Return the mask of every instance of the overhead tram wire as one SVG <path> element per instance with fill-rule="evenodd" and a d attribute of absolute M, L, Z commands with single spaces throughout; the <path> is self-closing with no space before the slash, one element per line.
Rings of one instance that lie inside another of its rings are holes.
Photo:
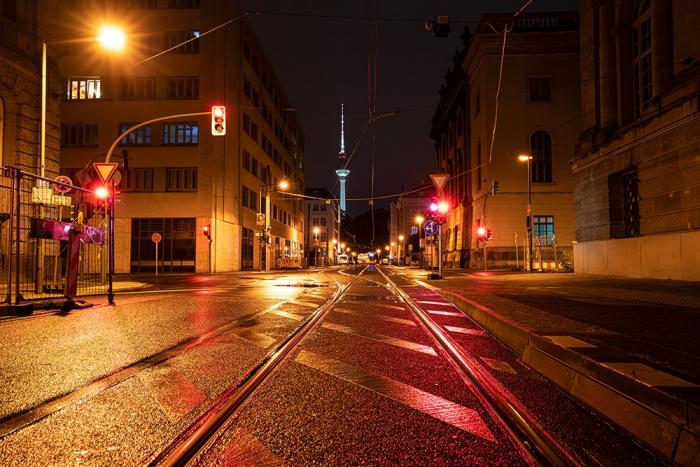
<path fill-rule="evenodd" d="M 287 11 L 251 10 L 242 10 L 250 15 L 255 15 L 284 16 L 306 18 L 331 19 L 367 21 L 368 16 L 341 15 L 322 14 L 308 13 L 303 13 Z M 371 19 L 378 22 L 394 22 L 417 23 L 424 24 L 427 18 L 413 18 L 391 17 L 378 17 L 376 16 Z M 450 23 L 455 24 L 478 24 L 481 20 L 451 20 Z"/>

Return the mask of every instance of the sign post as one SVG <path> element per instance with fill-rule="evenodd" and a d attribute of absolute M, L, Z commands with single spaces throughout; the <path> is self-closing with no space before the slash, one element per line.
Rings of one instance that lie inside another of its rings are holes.
<path fill-rule="evenodd" d="M 158 266 L 159 262 L 158 253 L 159 247 L 158 249 L 159 244 L 162 239 L 162 237 L 160 233 L 156 232 L 152 234 L 151 239 L 154 244 L 155 248 L 155 274 L 157 277 L 158 273 Z"/>
<path fill-rule="evenodd" d="M 432 278 L 438 279 L 443 277 L 443 269 L 442 246 L 442 233 L 441 222 L 438 222 L 436 226 L 436 231 L 438 247 L 438 274 L 436 278 L 433 272 L 431 274 Z M 443 188 L 449 178 L 449 174 L 445 173 L 438 173 L 429 175 L 436 189 L 436 192 L 439 198 Z M 432 270 L 432 263 L 431 265 L 431 272 Z"/>

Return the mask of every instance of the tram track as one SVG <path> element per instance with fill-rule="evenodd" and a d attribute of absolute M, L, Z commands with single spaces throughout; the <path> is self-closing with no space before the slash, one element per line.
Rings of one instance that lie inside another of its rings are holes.
<path fill-rule="evenodd" d="M 480 400 L 483 406 L 487 408 L 518 447 L 524 459 L 531 464 L 555 466 L 577 465 L 581 463 L 578 457 L 565 446 L 557 441 L 528 411 L 490 376 L 475 359 L 463 352 L 460 347 L 409 295 L 396 285 L 378 266 L 377 270 L 387 282 L 387 286 L 417 317 L 421 325 Z"/>
<path fill-rule="evenodd" d="M 270 352 L 239 382 L 221 395 L 212 409 L 203 414 L 180 436 L 172 442 L 151 461 L 149 465 L 176 466 L 187 465 L 196 458 L 204 454 L 208 446 L 218 438 L 220 431 L 270 377 L 274 372 L 301 343 L 309 335 L 318 327 L 325 317 L 342 299 L 350 288 L 355 278 L 361 276 L 366 267 L 354 277 L 348 274 L 343 274 L 351 277 L 349 282 L 338 286 L 332 297 L 308 316 L 304 321 Z"/>

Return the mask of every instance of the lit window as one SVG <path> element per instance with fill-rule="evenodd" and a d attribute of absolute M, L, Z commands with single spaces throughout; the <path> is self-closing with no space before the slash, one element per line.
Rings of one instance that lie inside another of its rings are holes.
<path fill-rule="evenodd" d="M 198 123 L 171 123 L 163 125 L 163 145 L 198 145 Z"/>
<path fill-rule="evenodd" d="M 145 126 L 134 130 L 127 135 L 120 141 L 120 145 L 151 145 L 151 126 Z M 118 133 L 120 135 L 131 127 L 136 123 L 120 123 Z"/>
<path fill-rule="evenodd" d="M 533 216 L 533 235 L 536 240 L 538 240 L 541 246 L 552 246 L 554 235 L 554 225 L 553 216 Z"/>
<path fill-rule="evenodd" d="M 67 100 L 89 100 L 100 99 L 101 95 L 100 88 L 100 78 L 68 78 Z"/>

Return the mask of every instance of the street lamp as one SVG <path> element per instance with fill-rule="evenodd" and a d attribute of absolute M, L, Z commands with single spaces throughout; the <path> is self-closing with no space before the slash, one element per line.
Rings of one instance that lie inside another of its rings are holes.
<path fill-rule="evenodd" d="M 391 245 L 391 251 L 392 253 L 395 250 L 396 242 L 393 242 L 392 240 Z M 391 257 L 391 252 L 390 254 Z"/>
<path fill-rule="evenodd" d="M 527 154 L 520 154 L 517 159 L 521 162 L 527 162 L 528 197 L 527 214 L 527 227 L 528 245 L 529 267 L 529 272 L 533 273 L 533 257 L 532 220 L 532 198 L 531 183 L 532 179 L 531 172 L 531 164 L 532 156 Z"/>
<path fill-rule="evenodd" d="M 403 264 L 404 255 L 403 246 L 404 236 L 405 235 L 401 234 L 398 236 L 399 244 L 399 249 L 400 253 L 399 255 L 400 259 L 400 263 Z"/>
<path fill-rule="evenodd" d="M 47 45 L 55 43 L 62 43 L 83 42 L 84 39 L 71 40 L 52 42 L 47 42 L 42 39 L 42 50 L 41 93 L 40 137 L 40 166 L 39 175 L 45 178 L 46 154 L 46 112 L 47 90 Z M 96 40 L 104 49 L 112 51 L 119 51 L 123 49 L 125 42 L 125 36 L 122 30 L 113 26 L 103 26 Z"/>
<path fill-rule="evenodd" d="M 313 228 L 314 238 L 315 253 L 314 262 L 314 266 L 318 266 L 318 235 L 320 231 L 319 226 L 318 228 L 317 226 Z"/>
<path fill-rule="evenodd" d="M 415 221 L 418 226 L 419 251 L 419 257 L 421 268 L 423 264 L 423 250 L 421 242 L 421 230 L 422 232 L 421 226 L 425 219 L 422 215 L 419 214 L 415 216 Z"/>

